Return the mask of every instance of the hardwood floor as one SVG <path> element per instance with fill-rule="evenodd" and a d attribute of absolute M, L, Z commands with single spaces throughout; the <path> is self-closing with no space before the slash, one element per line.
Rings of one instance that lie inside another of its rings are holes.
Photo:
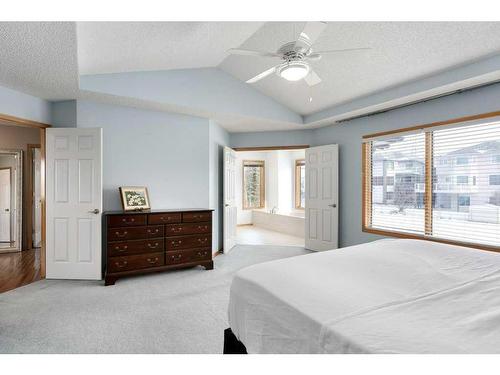
<path fill-rule="evenodd" d="M 19 252 L 7 253 L 0 253 L 0 293 L 40 280 L 40 249 L 33 250 L 27 250 Z"/>

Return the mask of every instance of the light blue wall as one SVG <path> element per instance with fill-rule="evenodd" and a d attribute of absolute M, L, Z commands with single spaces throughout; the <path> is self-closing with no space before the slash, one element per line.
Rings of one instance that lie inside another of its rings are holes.
<path fill-rule="evenodd" d="M 194 117 L 84 101 L 77 101 L 77 115 L 78 127 L 103 127 L 103 168 L 104 210 L 122 209 L 117 187 L 131 185 L 148 187 L 152 208 L 208 208 L 209 201 L 209 120 Z"/>
<path fill-rule="evenodd" d="M 166 104 L 179 108 L 189 108 L 199 110 L 205 113 L 232 114 L 273 120 L 277 121 L 302 124 L 303 120 L 301 116 L 273 99 L 263 94 L 248 84 L 237 79 L 217 68 L 202 68 L 200 69 L 186 69 L 162 71 L 119 73 L 115 74 L 85 75 L 80 77 L 80 87 L 84 90 Z"/>
<path fill-rule="evenodd" d="M 50 102 L 42 99 L 0 86 L 0 113 L 21 118 L 35 121 L 50 124 L 51 120 L 51 110 Z"/>
<path fill-rule="evenodd" d="M 307 130 L 278 131 L 264 132 L 231 133 L 230 136 L 231 147 L 235 148 L 240 147 L 250 147 L 273 146 L 304 145 L 310 145 L 313 140 L 313 130 Z"/>
<path fill-rule="evenodd" d="M 77 100 L 68 100 L 66 101 L 59 101 L 51 103 L 51 123 L 53 127 L 77 127 Z"/>
<path fill-rule="evenodd" d="M 500 110 L 500 84 L 489 86 L 413 105 L 373 116 L 357 119 L 318 129 L 293 132 L 277 132 L 241 133 L 231 134 L 231 147 L 306 144 L 316 146 L 336 143 L 339 144 L 339 166 L 340 172 L 339 201 L 340 215 L 339 240 L 340 246 L 348 246 L 374 240 L 382 237 L 361 232 L 361 146 L 362 136 L 380 131 L 397 129 L 470 115 L 496 111 Z"/>
<path fill-rule="evenodd" d="M 228 146 L 230 142 L 229 133 L 213 121 L 210 121 L 209 134 L 209 151 L 210 155 L 209 159 L 210 167 L 210 208 L 215 209 L 213 216 L 213 250 L 220 250 L 223 246 L 223 154 L 224 146 Z"/>

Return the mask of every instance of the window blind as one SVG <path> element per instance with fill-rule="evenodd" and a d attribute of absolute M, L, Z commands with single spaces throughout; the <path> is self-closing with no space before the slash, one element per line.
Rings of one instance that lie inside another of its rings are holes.
<path fill-rule="evenodd" d="M 500 175 L 500 165 L 498 158 L 500 154 L 500 121 L 499 123 L 474 125 L 450 129 L 438 130 L 433 131 L 433 173 L 432 177 L 433 199 L 432 232 L 434 236 L 447 239 L 485 244 L 500 245 L 500 184 L 497 183 Z"/>
<path fill-rule="evenodd" d="M 425 169 L 425 137 L 423 133 L 400 136 L 395 136 L 381 140 L 373 141 L 371 147 L 371 227 L 387 230 L 396 230 L 423 234 L 425 227 L 424 217 Z"/>
<path fill-rule="evenodd" d="M 379 136 L 366 140 L 363 147 L 363 181 L 364 209 L 363 226 L 368 229 L 390 233 L 413 235 L 419 237 L 429 237 L 447 241 L 476 244 L 496 247 L 500 247 L 500 121 L 496 118 L 466 123 L 409 130 Z"/>

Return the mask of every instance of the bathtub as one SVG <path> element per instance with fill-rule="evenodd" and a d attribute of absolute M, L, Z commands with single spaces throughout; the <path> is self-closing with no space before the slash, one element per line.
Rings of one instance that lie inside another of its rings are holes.
<path fill-rule="evenodd" d="M 266 229 L 291 235 L 298 237 L 304 238 L 305 226 L 305 222 L 304 213 L 299 211 L 286 214 L 277 213 L 273 214 L 269 212 L 257 210 L 252 210 L 252 221 L 253 225 Z"/>

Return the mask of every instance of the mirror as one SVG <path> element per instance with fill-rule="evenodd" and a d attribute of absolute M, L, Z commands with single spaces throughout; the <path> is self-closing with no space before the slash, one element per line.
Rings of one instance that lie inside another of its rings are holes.
<path fill-rule="evenodd" d="M 22 150 L 4 150 L 0 149 L 0 252 L 22 251 L 22 178 L 23 174 L 22 165 Z"/>

